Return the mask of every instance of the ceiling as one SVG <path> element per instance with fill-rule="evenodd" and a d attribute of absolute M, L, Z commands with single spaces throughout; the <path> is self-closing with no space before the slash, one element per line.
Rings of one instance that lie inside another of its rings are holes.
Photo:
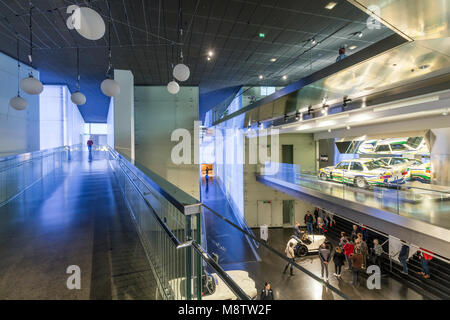
<path fill-rule="evenodd" d="M 184 61 L 191 69 L 191 77 L 184 85 L 203 85 L 217 88 L 236 85 L 286 85 L 335 62 L 338 48 L 343 45 L 358 47 L 346 53 L 352 54 L 392 34 L 391 30 L 383 26 L 379 29 L 366 29 L 367 14 L 346 1 L 333 0 L 338 3 L 333 10 L 324 9 L 329 0 L 182 0 L 184 38 L 179 42 L 179 0 L 110 0 L 113 22 L 111 42 L 114 68 L 132 70 L 136 85 L 164 85 L 171 80 L 171 63 L 177 63 L 180 49 L 179 43 L 183 43 Z M 108 5 L 106 0 L 77 1 L 57 0 L 34 0 L 33 26 L 33 59 L 35 67 L 40 71 L 42 81 L 48 84 L 65 83 L 73 92 L 76 80 L 76 46 L 80 47 L 81 86 L 88 99 L 87 104 L 79 108 L 86 122 L 106 122 L 109 100 L 101 92 L 99 87 L 107 68 L 107 37 L 96 41 L 87 40 L 67 28 L 65 22 L 67 18 L 66 7 L 72 4 L 91 7 L 101 14 L 107 22 Z M 29 49 L 28 12 L 28 0 L 0 0 L 0 50 L 12 57 L 16 57 L 15 30 L 20 35 L 21 60 L 26 62 Z M 209 49 L 214 53 L 211 62 L 206 59 Z M 311 37 L 320 43 L 311 49 Z M 354 34 L 360 31 L 364 32 L 361 38 Z M 265 38 L 259 38 L 258 33 L 265 33 Z M 264 75 L 264 80 L 259 80 L 257 75 Z M 276 58 L 276 62 L 270 62 L 270 58 Z M 287 80 L 282 79 L 282 75 L 287 75 Z"/>

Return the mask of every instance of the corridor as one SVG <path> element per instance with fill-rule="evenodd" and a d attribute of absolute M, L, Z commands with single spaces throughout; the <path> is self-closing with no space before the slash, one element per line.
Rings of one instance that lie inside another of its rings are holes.
<path fill-rule="evenodd" d="M 63 168 L 55 170 L 14 199 L 0 208 L 0 299 L 155 299 L 156 284 L 129 213 L 104 152 L 94 152 L 90 159 L 87 152 L 80 152 L 72 155 L 72 160 L 64 164 Z M 65 270 L 72 265 L 79 266 L 81 271 L 81 290 L 68 290 L 66 283 L 69 276 Z"/>

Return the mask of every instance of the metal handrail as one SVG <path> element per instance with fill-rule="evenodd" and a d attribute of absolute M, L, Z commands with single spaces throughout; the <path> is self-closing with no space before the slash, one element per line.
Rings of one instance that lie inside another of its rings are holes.
<path fill-rule="evenodd" d="M 237 297 L 243 300 L 250 300 L 247 294 L 239 286 L 209 254 L 194 240 L 190 239 L 188 242 L 182 243 L 163 220 L 156 213 L 153 209 L 150 203 L 146 198 L 144 193 L 141 191 L 133 180 L 121 166 L 120 167 L 131 183 L 149 208 L 154 217 L 165 233 L 177 249 L 188 247 L 192 247 L 207 264 L 211 266 L 211 267 Z M 120 161 L 138 180 L 142 182 L 144 186 L 148 189 L 145 182 L 130 169 L 123 161 L 118 152 L 111 148 L 109 148 L 111 153 L 115 159 Z"/>
<path fill-rule="evenodd" d="M 290 263 L 298 269 L 306 274 L 315 280 L 321 283 L 344 299 L 349 300 L 351 299 L 342 292 L 327 282 L 321 279 L 311 272 L 305 268 L 296 263 L 296 262 L 289 259 L 284 255 L 277 250 L 268 245 L 267 243 L 255 237 L 234 223 L 215 211 L 211 208 L 204 204 L 201 205 L 213 214 L 241 232 L 245 234 L 278 256 L 285 261 Z"/>
<path fill-rule="evenodd" d="M 146 179 L 145 181 L 136 175 L 136 176 L 142 183 L 151 185 L 155 189 L 167 200 L 185 215 L 200 213 L 200 207 L 201 203 L 197 200 L 162 177 L 145 167 L 139 164 L 120 153 L 116 150 L 108 146 L 108 149 L 115 159 L 122 159 L 127 161 L 121 161 L 128 169 L 132 171 L 136 169 L 140 171 Z M 134 167 L 132 169 L 126 164 L 129 163 Z"/>

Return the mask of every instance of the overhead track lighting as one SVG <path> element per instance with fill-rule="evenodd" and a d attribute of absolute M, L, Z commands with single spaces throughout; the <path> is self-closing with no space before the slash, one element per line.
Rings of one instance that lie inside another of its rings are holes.
<path fill-rule="evenodd" d="M 112 21 L 111 8 L 110 4 L 108 4 L 109 12 L 109 18 L 108 39 L 109 37 L 108 44 L 108 68 L 106 73 L 107 79 L 104 80 L 101 84 L 101 90 L 105 95 L 109 97 L 113 97 L 117 96 L 120 92 L 120 87 L 118 82 L 112 78 L 113 67 L 112 62 L 111 36 Z"/>
<path fill-rule="evenodd" d="M 30 1 L 29 17 L 30 16 L 29 22 L 30 42 L 30 52 L 29 56 L 30 66 L 30 72 L 28 77 L 21 80 L 20 82 L 20 86 L 23 91 L 31 95 L 37 95 L 43 92 L 43 85 L 38 79 L 34 78 L 33 73 L 33 48 L 32 25 L 32 14 L 33 6 Z"/>
<path fill-rule="evenodd" d="M 20 35 L 16 34 L 17 40 L 17 59 L 18 67 L 17 82 L 18 80 L 17 87 L 18 87 L 17 92 L 17 96 L 13 97 L 9 102 L 10 106 L 16 110 L 24 110 L 28 107 L 28 103 L 25 99 L 20 96 L 20 69 L 19 40 L 19 36 Z"/>

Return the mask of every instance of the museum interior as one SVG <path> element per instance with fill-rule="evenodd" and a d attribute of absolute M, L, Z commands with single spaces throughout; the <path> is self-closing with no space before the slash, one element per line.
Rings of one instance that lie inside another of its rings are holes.
<path fill-rule="evenodd" d="M 450 4 L 448 0 L 129 0 L 0 0 L 0 275 L 0 300 L 450 300 Z"/>

